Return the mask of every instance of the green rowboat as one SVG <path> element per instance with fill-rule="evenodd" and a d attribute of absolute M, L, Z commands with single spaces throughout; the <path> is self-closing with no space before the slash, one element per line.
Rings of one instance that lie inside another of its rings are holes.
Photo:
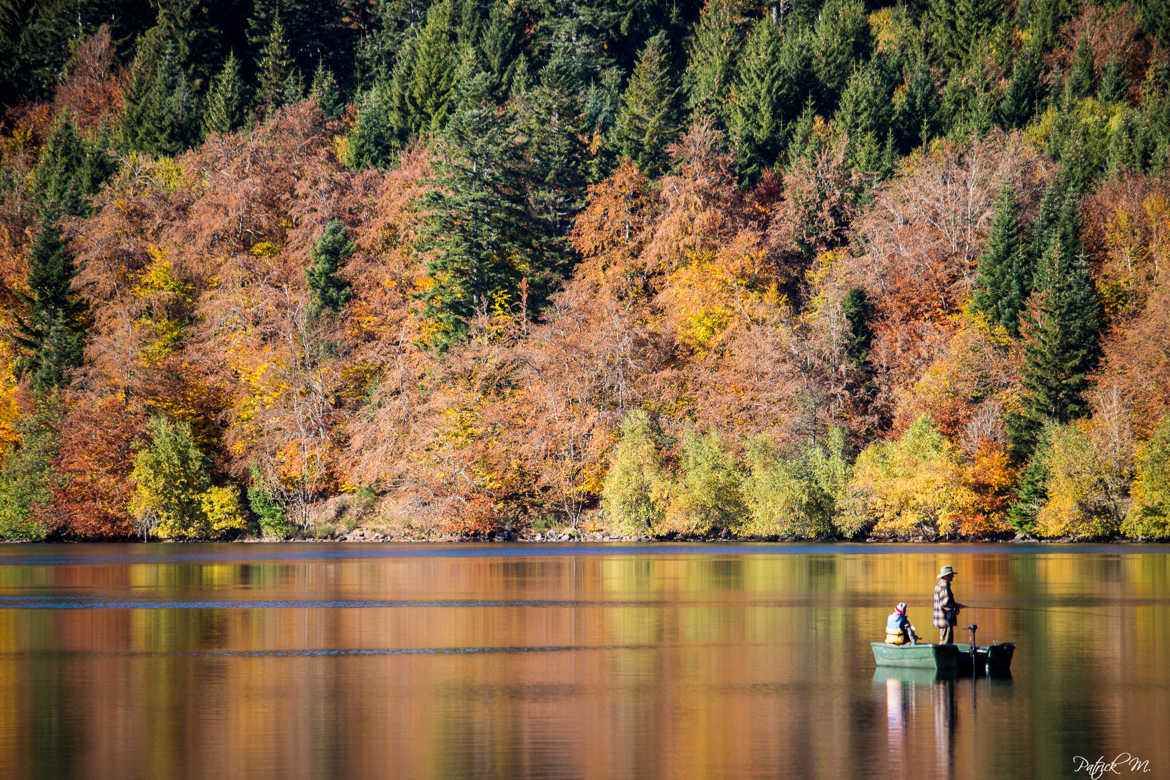
<path fill-rule="evenodd" d="M 1013 642 L 997 643 L 986 646 L 977 646 L 973 666 L 969 644 L 953 644 L 945 645 L 922 643 L 915 645 L 893 645 L 882 642 L 870 642 L 878 667 L 930 670 L 942 675 L 970 674 L 974 671 L 999 676 L 1010 674 L 1010 668 L 1015 646 Z"/>
<path fill-rule="evenodd" d="M 915 645 L 893 645 L 882 642 L 870 642 L 878 666 L 918 669 L 929 669 L 945 674 L 955 674 L 958 670 L 958 650 L 956 645 L 945 645 L 922 643 Z"/>

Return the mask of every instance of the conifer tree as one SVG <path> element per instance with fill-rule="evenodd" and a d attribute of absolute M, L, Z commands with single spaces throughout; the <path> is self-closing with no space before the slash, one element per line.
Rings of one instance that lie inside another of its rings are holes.
<path fill-rule="evenodd" d="M 1084 256 L 1072 256 L 1065 251 L 1059 233 L 1052 236 L 1036 278 L 1037 282 L 1023 327 L 1024 346 L 1023 387 L 1020 412 L 1009 415 L 1008 424 L 1014 455 L 1023 460 L 1032 454 L 1038 434 L 1049 420 L 1063 423 L 1085 415 L 1090 409 L 1084 395 L 1090 384 L 1088 376 L 1099 360 L 1100 309 Z"/>
<path fill-rule="evenodd" d="M 999 23 L 1004 5 L 998 0 L 932 0 L 925 26 L 929 29 L 938 53 L 947 64 L 961 67 L 978 51 L 983 38 Z"/>
<path fill-rule="evenodd" d="M 579 101 L 580 85 L 570 68 L 562 67 L 555 61 L 541 71 L 540 83 L 521 96 L 514 97 L 510 104 L 514 115 L 511 130 L 522 142 L 523 167 L 522 171 L 525 208 L 536 229 L 532 235 L 531 262 L 526 272 L 531 295 L 530 305 L 540 306 L 549 291 L 570 269 L 573 257 L 567 242 L 567 236 L 583 203 L 588 172 L 587 150 L 584 143 L 585 121 Z"/>
<path fill-rule="evenodd" d="M 280 18 L 280 14 L 276 13 L 272 18 L 271 27 L 260 54 L 257 69 L 256 106 L 265 112 L 270 113 L 286 103 L 291 88 L 295 88 L 297 73 L 294 62 L 289 52 L 288 45 Z"/>
<path fill-rule="evenodd" d="M 1000 324 L 1012 335 L 1018 334 L 1019 316 L 1031 291 L 1032 278 L 1030 260 L 1022 229 L 1019 205 L 1016 200 L 1014 188 L 1009 184 L 1002 188 L 986 246 L 979 258 L 972 296 L 972 305 L 976 310 L 984 312 L 991 322 Z"/>
<path fill-rule="evenodd" d="M 734 86 L 728 121 L 729 136 L 741 178 L 753 179 L 775 162 L 782 148 L 786 129 L 783 125 L 783 115 L 792 111 L 792 106 L 779 104 L 785 96 L 781 60 L 781 38 L 776 26 L 767 18 L 756 23 L 745 45 Z"/>
<path fill-rule="evenodd" d="M 86 182 L 83 177 L 86 165 L 87 151 L 68 111 L 63 111 L 54 122 L 40 154 L 32 179 L 31 194 L 42 209 L 51 209 L 68 216 L 81 216 L 85 210 Z"/>
<path fill-rule="evenodd" d="M 204 111 L 203 130 L 205 135 L 216 133 L 226 134 L 236 130 L 244 124 L 247 103 L 244 93 L 244 84 L 240 74 L 239 63 L 233 52 L 230 54 L 223 67 L 213 80 Z"/>
<path fill-rule="evenodd" d="M 1047 501 L 1047 485 L 1049 477 L 1049 471 L 1044 453 L 1046 445 L 1042 437 L 1033 446 L 1034 455 L 1020 474 L 1017 484 L 1015 501 L 1009 506 L 1007 515 L 1009 524 L 1021 536 L 1031 536 L 1035 530 L 1038 513 Z"/>
<path fill-rule="evenodd" d="M 291 58 L 290 68 L 302 74 L 314 67 L 316 62 L 325 60 L 327 65 L 335 68 L 348 67 L 358 27 L 355 23 L 353 4 L 336 0 L 252 0 L 252 12 L 247 21 L 247 38 L 252 47 L 257 64 L 263 59 L 262 51 L 267 46 L 275 19 L 280 18 L 286 54 Z"/>
<path fill-rule="evenodd" d="M 478 42 L 478 49 L 481 55 L 485 70 L 492 79 L 494 90 L 500 90 L 512 81 L 517 65 L 517 57 L 521 52 L 521 34 L 514 6 L 506 3 L 492 3 L 488 19 Z"/>
<path fill-rule="evenodd" d="M 1035 114 L 1044 96 L 1044 81 L 1042 77 L 1042 52 L 1035 46 L 1027 46 L 1018 55 L 1013 66 L 1011 79 L 999 108 L 1000 120 L 1008 127 L 1022 127 L 1028 123 Z"/>
<path fill-rule="evenodd" d="M 787 157 L 790 164 L 794 163 L 798 160 L 811 161 L 822 148 L 822 143 L 815 133 L 818 120 L 811 95 L 793 126 L 789 143 L 787 149 Z"/>
<path fill-rule="evenodd" d="M 121 124 L 121 136 L 124 147 L 154 154 L 173 155 L 188 149 L 195 141 L 198 129 L 195 98 L 180 60 L 176 43 L 164 37 L 162 29 L 156 26 L 141 37 L 132 69 Z"/>
<path fill-rule="evenodd" d="M 428 284 L 419 296 L 423 306 L 419 315 L 428 325 L 427 347 L 442 351 L 467 333 L 471 319 L 481 313 L 515 304 L 530 261 L 527 249 L 534 232 L 521 197 L 523 187 L 516 173 L 522 167 L 515 144 L 505 128 L 502 113 L 491 97 L 491 78 L 480 70 L 459 77 L 458 107 L 437 142 L 433 187 L 424 198 L 426 222 L 417 248 L 430 258 L 427 263 Z"/>
<path fill-rule="evenodd" d="M 405 83 L 401 85 L 404 98 L 404 114 L 399 121 L 400 133 L 404 139 L 418 133 L 435 133 L 442 129 L 452 109 L 456 71 L 459 65 L 454 53 L 455 33 L 451 0 L 441 0 L 429 9 L 426 22 L 419 34 Z M 407 75 L 395 73 L 395 79 Z"/>
<path fill-rule="evenodd" d="M 402 59 L 402 54 L 407 51 L 426 17 L 427 9 L 431 3 L 426 0 L 388 0 L 378 3 L 374 16 L 372 28 L 358 43 L 355 54 L 355 72 L 357 87 L 361 90 L 368 90 L 378 83 L 389 83 L 396 64 Z"/>
<path fill-rule="evenodd" d="M 1163 48 L 1170 48 L 1170 0 L 1140 0 L 1138 4 L 1143 30 L 1156 39 Z"/>
<path fill-rule="evenodd" d="M 881 166 L 882 146 L 890 130 L 892 117 L 892 107 L 888 89 L 881 74 L 875 66 L 858 67 L 850 77 L 841 96 L 839 107 L 834 119 L 838 127 L 845 132 L 849 142 L 849 161 L 864 171 L 878 171 Z"/>
<path fill-rule="evenodd" d="M 1098 90 L 1098 98 L 1104 103 L 1122 103 L 1128 100 L 1128 83 L 1125 76 L 1123 60 L 1119 56 L 1115 55 L 1109 59 L 1103 72 Z"/>
<path fill-rule="evenodd" d="M 1054 231 L 1058 229 L 1063 201 L 1062 192 L 1054 181 L 1046 187 L 1042 195 L 1038 211 L 1032 226 L 1031 238 L 1029 250 L 1032 260 L 1032 269 L 1038 269 L 1047 249 Z"/>
<path fill-rule="evenodd" d="M 940 98 L 930 69 L 925 61 L 919 60 L 912 67 L 906 79 L 906 88 L 895 96 L 892 127 L 899 152 L 907 154 L 921 144 L 937 135 L 940 129 L 939 124 Z"/>
<path fill-rule="evenodd" d="M 677 111 L 677 89 L 672 82 L 667 38 L 663 31 L 648 40 L 640 53 L 623 95 L 613 132 L 612 145 L 619 154 L 632 160 L 644 171 L 652 175 L 661 172 L 666 156 L 666 148 L 678 135 L 680 127 Z"/>
<path fill-rule="evenodd" d="M 347 137 L 347 151 L 346 164 L 355 169 L 367 167 L 388 167 L 395 162 L 395 153 L 399 147 L 399 140 L 394 132 L 391 87 L 377 82 L 360 100 L 356 122 Z"/>
<path fill-rule="evenodd" d="M 57 216 L 51 212 L 45 212 L 29 254 L 27 283 L 28 293 L 20 296 L 28 313 L 17 316 L 15 338 L 21 353 L 15 365 L 18 375 L 29 377 L 34 391 L 43 392 L 65 384 L 68 369 L 81 365 L 84 305 L 71 290 L 71 282 L 75 272 L 72 260 L 62 238 Z"/>
<path fill-rule="evenodd" d="M 326 66 L 323 61 L 319 61 L 309 92 L 309 97 L 322 111 L 328 119 L 339 119 L 344 112 L 346 104 L 336 79 L 331 69 Z"/>
<path fill-rule="evenodd" d="M 872 45 L 872 37 L 863 3 L 858 0 L 828 0 L 817 17 L 813 47 L 814 72 L 819 83 L 818 107 L 827 115 L 835 107 L 841 91 L 857 64 L 866 60 L 869 56 Z"/>
<path fill-rule="evenodd" d="M 346 227 L 341 220 L 334 218 L 328 224 L 311 251 L 313 263 L 306 271 L 307 281 L 311 297 L 310 314 L 316 316 L 327 310 L 338 313 L 353 294 L 350 285 L 336 275 L 338 271 L 354 250 L 354 242 L 349 239 Z"/>
<path fill-rule="evenodd" d="M 114 129 L 110 121 L 104 121 L 98 130 L 90 140 L 83 142 L 86 148 L 86 155 L 79 179 L 82 190 L 88 197 L 94 195 L 117 169 L 118 163 L 110 152 L 116 146 Z M 83 210 L 83 215 L 88 212 L 88 204 Z"/>
<path fill-rule="evenodd" d="M 687 106 L 693 115 L 706 116 L 715 119 L 718 127 L 728 128 L 729 95 L 737 72 L 737 58 L 744 45 L 744 23 L 739 0 L 708 0 L 701 13 L 688 54 L 688 61 L 683 76 L 683 83 L 687 96 Z"/>
<path fill-rule="evenodd" d="M 870 357 L 873 335 L 871 324 L 874 314 L 873 306 L 864 288 L 851 288 L 842 300 L 842 315 L 848 327 L 843 336 L 842 352 L 851 375 L 848 383 L 851 394 L 867 402 L 877 392 L 874 380 L 876 372 Z"/>
<path fill-rule="evenodd" d="M 1096 77 L 1093 54 L 1087 37 L 1082 37 L 1076 51 L 1069 76 L 1065 83 L 1066 103 L 1092 95 L 1095 89 Z"/>

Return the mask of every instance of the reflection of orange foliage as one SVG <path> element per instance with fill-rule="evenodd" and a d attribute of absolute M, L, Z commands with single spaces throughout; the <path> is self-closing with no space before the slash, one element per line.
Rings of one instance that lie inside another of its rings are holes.
<path fill-rule="evenodd" d="M 1009 530 L 1005 516 L 1017 475 L 1004 446 L 990 442 L 984 442 L 976 452 L 971 462 L 965 467 L 964 480 L 976 497 L 972 509 L 959 518 L 956 524 L 956 531 L 959 536 L 970 537 L 985 537 L 1003 534 Z"/>

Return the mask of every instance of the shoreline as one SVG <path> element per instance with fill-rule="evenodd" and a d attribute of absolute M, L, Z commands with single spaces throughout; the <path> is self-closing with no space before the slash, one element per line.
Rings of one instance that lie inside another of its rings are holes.
<path fill-rule="evenodd" d="M 710 538 L 694 537 L 666 538 L 615 536 L 597 533 L 538 535 L 479 537 L 448 536 L 422 537 L 352 532 L 338 537 L 248 538 L 222 540 L 114 538 L 96 539 L 49 539 L 37 541 L 17 540 L 0 540 L 0 545 L 26 545 L 33 544 L 66 546 L 80 544 L 166 544 L 183 545 L 206 544 L 244 545 L 265 544 L 356 544 L 449 545 L 556 546 L 610 544 L 655 547 L 677 545 L 702 545 L 722 546 L 751 545 L 886 546 L 895 545 L 933 546 L 976 545 L 1010 547 L 1032 545 L 1050 546 L 1069 545 L 1094 545 L 1156 547 L 1170 545 L 1170 540 L 1139 540 L 1122 538 L 1096 539 L 1061 538 L 1057 539 L 1000 538 L 936 539 L 809 539 L 750 537 L 737 538 L 727 537 Z"/>

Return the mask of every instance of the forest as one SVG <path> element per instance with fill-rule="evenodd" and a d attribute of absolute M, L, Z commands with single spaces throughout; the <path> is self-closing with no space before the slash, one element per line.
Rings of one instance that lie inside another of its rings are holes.
<path fill-rule="evenodd" d="M 1170 539 L 1170 0 L 984 0 L 145 0 L 0 0 L 0 538 L 11 540 L 381 538 L 932 539 Z"/>

